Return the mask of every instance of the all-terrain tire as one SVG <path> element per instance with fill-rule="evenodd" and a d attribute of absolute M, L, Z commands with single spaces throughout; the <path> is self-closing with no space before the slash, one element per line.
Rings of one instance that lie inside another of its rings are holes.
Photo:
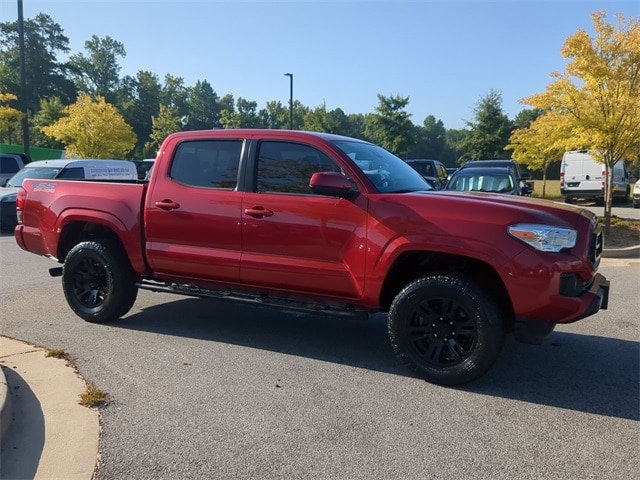
<path fill-rule="evenodd" d="M 72 248 L 65 260 L 62 279 L 63 289 L 67 302 L 76 315 L 89 322 L 100 323 L 116 320 L 127 313 L 135 302 L 137 295 L 136 277 L 129 263 L 125 253 L 119 245 L 113 242 L 102 243 L 90 241 L 81 243 Z"/>
<path fill-rule="evenodd" d="M 429 382 L 442 385 L 457 385 L 467 383 L 484 375 L 498 357 L 503 345 L 505 336 L 504 322 L 500 310 L 490 296 L 464 275 L 445 272 L 422 277 L 414 281 L 401 290 L 392 303 L 388 318 L 388 333 L 393 350 L 402 361 Z"/>

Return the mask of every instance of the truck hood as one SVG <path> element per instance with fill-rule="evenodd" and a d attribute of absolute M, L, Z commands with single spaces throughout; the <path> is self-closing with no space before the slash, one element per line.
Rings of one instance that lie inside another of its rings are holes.
<path fill-rule="evenodd" d="M 478 192 L 439 191 L 402 194 L 406 198 L 397 200 L 408 205 L 419 206 L 426 216 L 441 215 L 437 212 L 444 212 L 449 219 L 456 218 L 460 221 L 469 221 L 475 223 L 483 217 L 493 219 L 492 223 L 499 222 L 506 225 L 514 223 L 533 223 L 574 228 L 578 227 L 578 223 L 587 219 L 594 227 L 597 223 L 597 216 L 587 209 L 554 201 L 509 195 Z"/>

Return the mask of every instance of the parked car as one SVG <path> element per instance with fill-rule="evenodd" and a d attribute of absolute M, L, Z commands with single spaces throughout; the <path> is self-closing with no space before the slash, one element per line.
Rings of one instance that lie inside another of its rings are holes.
<path fill-rule="evenodd" d="M 5 186 L 8 180 L 12 177 L 26 165 L 32 161 L 29 156 L 23 153 L 0 153 L 0 186 Z"/>
<path fill-rule="evenodd" d="M 433 187 L 438 190 L 442 189 L 446 185 L 449 174 L 443 164 L 439 160 L 421 159 L 410 159 L 405 161 L 407 163 L 424 177 L 429 183 Z"/>
<path fill-rule="evenodd" d="M 139 180 L 144 180 L 148 179 L 148 177 L 153 166 L 156 158 L 148 158 L 141 160 L 133 160 L 133 162 L 136 166 L 137 174 Z"/>
<path fill-rule="evenodd" d="M 639 180 L 635 182 L 633 190 L 633 208 L 640 208 L 640 180 Z"/>
<path fill-rule="evenodd" d="M 444 190 L 469 191 L 489 192 L 513 195 L 523 195 L 520 183 L 512 170 L 508 168 L 496 167 L 479 167 L 475 168 L 468 167 L 459 170 L 452 175 Z"/>
<path fill-rule="evenodd" d="M 120 160 L 86 159 L 63 159 L 61 160 L 46 160 L 29 163 L 7 181 L 5 187 L 0 188 L 0 229 L 5 230 L 13 229 L 17 223 L 16 208 L 16 195 L 24 179 L 78 179 L 101 180 L 137 180 L 137 174 L 135 166 L 132 162 Z"/>
<path fill-rule="evenodd" d="M 533 185 L 531 181 L 531 174 L 522 171 L 518 163 L 511 159 L 496 159 L 494 160 L 475 160 L 466 162 L 461 168 L 475 168 L 479 167 L 488 168 L 492 168 L 496 167 L 501 168 L 507 168 L 511 170 L 517 179 L 521 195 L 530 196 L 533 191 Z"/>

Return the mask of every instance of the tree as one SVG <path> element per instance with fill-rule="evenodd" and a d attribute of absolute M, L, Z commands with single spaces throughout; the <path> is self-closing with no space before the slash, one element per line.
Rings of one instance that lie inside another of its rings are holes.
<path fill-rule="evenodd" d="M 121 68 L 118 63 L 118 57 L 126 57 L 126 52 L 122 43 L 114 40 L 109 36 L 103 38 L 93 35 L 90 40 L 85 42 L 85 48 L 90 55 L 86 56 L 80 53 L 71 56 L 69 62 L 71 69 L 71 75 L 74 79 L 80 93 L 85 93 L 94 98 L 104 97 L 107 102 L 114 104 L 119 100 L 117 93 L 121 85 L 121 80 L 119 74 Z"/>
<path fill-rule="evenodd" d="M 432 115 L 428 115 L 425 119 L 422 126 L 416 126 L 414 135 L 415 139 L 415 144 L 409 154 L 409 158 L 437 159 L 443 161 L 446 154 L 447 147 L 446 140 L 446 130 L 442 121 L 437 119 Z"/>
<path fill-rule="evenodd" d="M 52 125 L 42 128 L 43 133 L 56 139 L 66 145 L 67 153 L 72 157 L 101 159 L 125 157 L 135 146 L 136 137 L 131 128 L 124 120 L 113 105 L 106 103 L 104 97 L 99 97 L 94 103 L 89 95 L 84 94 L 79 97 L 77 102 L 65 108 L 67 116 L 62 118 Z"/>
<path fill-rule="evenodd" d="M 399 156 L 406 156 L 410 149 L 414 141 L 413 134 L 414 126 L 410 119 L 411 114 L 407 113 L 405 109 L 409 102 L 409 97 L 391 96 L 388 97 L 378 94 L 379 105 L 375 108 L 376 112 L 365 117 L 365 136 L 384 148 Z"/>
<path fill-rule="evenodd" d="M 280 101 L 269 101 L 264 109 L 261 109 L 258 114 L 262 128 L 275 129 L 283 129 L 288 128 L 289 118 L 289 109 L 283 105 Z"/>
<path fill-rule="evenodd" d="M 640 24 L 637 17 L 626 20 L 623 15 L 617 15 L 617 22 L 615 26 L 606 23 L 606 12 L 596 12 L 591 15 L 596 38 L 590 37 L 583 29 L 567 39 L 561 50 L 562 56 L 569 60 L 564 73 L 552 72 L 553 82 L 547 86 L 545 92 L 522 100 L 525 104 L 566 116 L 570 119 L 574 136 L 574 148 L 586 148 L 592 150 L 598 159 L 604 163 L 607 174 L 605 193 L 605 234 L 610 232 L 612 197 L 613 166 L 640 146 Z"/>
<path fill-rule="evenodd" d="M 197 81 L 195 86 L 188 89 L 188 115 L 185 130 L 196 130 L 218 128 L 221 126 L 220 121 L 220 106 L 218 102 L 219 98 L 210 84 L 206 81 Z"/>
<path fill-rule="evenodd" d="M 257 102 L 247 100 L 241 97 L 240 96 L 233 107 L 233 97 L 231 97 L 231 109 L 229 108 L 228 99 L 229 98 L 225 97 L 225 108 L 221 111 L 220 120 L 223 127 L 227 129 L 234 128 L 258 128 L 260 125 L 260 118 L 257 113 Z"/>
<path fill-rule="evenodd" d="M 510 154 L 504 150 L 508 143 L 512 127 L 511 123 L 502 109 L 502 97 L 500 92 L 493 90 L 483 97 L 474 109 L 475 122 L 465 122 L 469 128 L 468 134 L 459 142 L 458 147 L 464 152 L 461 158 L 462 161 L 488 159 L 508 159 Z"/>
<path fill-rule="evenodd" d="M 57 61 L 57 55 L 61 53 L 66 54 L 69 50 L 69 40 L 63 33 L 61 26 L 52 20 L 50 16 L 40 13 L 33 19 L 25 19 L 24 24 L 25 48 L 25 76 L 27 105 L 28 111 L 32 114 L 37 111 L 40 100 L 57 96 L 64 102 L 68 103 L 74 100 L 76 96 L 76 90 L 74 84 L 67 77 L 67 64 Z M 17 22 L 0 23 L 0 91 L 13 94 L 20 98 L 19 52 L 18 26 Z"/>
<path fill-rule="evenodd" d="M 40 108 L 33 118 L 33 132 L 31 135 L 32 140 L 37 146 L 55 149 L 64 149 L 64 145 L 60 142 L 53 139 L 43 134 L 42 128 L 54 124 L 61 118 L 67 115 L 65 108 L 59 97 L 53 97 L 49 99 L 44 99 L 40 101 Z"/>
<path fill-rule="evenodd" d="M 187 117 L 189 113 L 188 102 L 188 90 L 184 83 L 184 79 L 181 77 L 175 77 L 169 74 L 167 74 L 164 79 L 164 83 L 161 89 L 160 96 L 160 104 L 164 105 L 173 110 L 180 116 L 181 120 Z"/>
<path fill-rule="evenodd" d="M 313 110 L 311 110 L 304 116 L 304 121 L 302 125 L 302 129 L 308 131 L 322 132 L 339 134 L 341 130 L 341 126 L 337 116 L 332 116 L 326 109 L 326 103 Z"/>
<path fill-rule="evenodd" d="M 513 151 L 513 158 L 516 162 L 526 165 L 532 170 L 541 170 L 543 174 L 542 196 L 546 195 L 546 176 L 548 167 L 551 163 L 560 159 L 572 141 L 572 135 L 571 126 L 568 117 L 553 112 L 549 112 L 537 118 L 526 128 L 516 129 L 511 136 L 511 143 L 505 148 Z"/>
<path fill-rule="evenodd" d="M 13 131 L 19 129 L 24 115 L 21 111 L 8 105 L 11 103 L 17 101 L 17 96 L 13 94 L 6 94 L 0 93 L 0 141 L 7 143 L 12 143 L 12 135 Z"/>
<path fill-rule="evenodd" d="M 152 120 L 154 116 L 158 115 L 160 110 L 160 95 L 161 87 L 157 75 L 148 71 L 139 71 L 135 78 L 128 76 L 123 77 L 121 92 L 121 105 L 120 109 L 125 120 L 132 127 L 137 138 L 135 158 L 144 158 L 149 156 L 145 153 L 146 144 L 149 142 L 153 126 Z"/>
<path fill-rule="evenodd" d="M 150 135 L 150 140 L 145 146 L 148 157 L 155 156 L 158 148 L 159 148 L 166 137 L 171 134 L 182 130 L 182 126 L 179 115 L 174 109 L 160 104 L 160 110 L 158 115 L 153 117 L 152 121 L 153 125 L 152 131 Z"/>

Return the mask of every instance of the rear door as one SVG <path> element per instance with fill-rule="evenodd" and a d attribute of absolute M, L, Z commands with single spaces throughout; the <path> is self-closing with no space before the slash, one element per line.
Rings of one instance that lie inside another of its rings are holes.
<path fill-rule="evenodd" d="M 361 296 L 364 285 L 367 210 L 366 196 L 361 195 L 351 200 L 314 194 L 308 185 L 313 172 L 325 171 L 340 172 L 340 167 L 320 145 L 313 145 L 299 141 L 275 140 L 255 141 L 252 147 L 251 164 L 256 173 L 251 191 L 245 194 L 242 203 L 242 223 L 243 251 L 240 274 L 240 282 L 258 287 L 355 299 Z"/>
<path fill-rule="evenodd" d="M 148 263 L 158 277 L 188 277 L 199 281 L 222 282 L 238 282 L 241 251 L 241 215 L 242 193 L 237 190 L 239 164 L 245 143 L 243 138 L 232 139 L 208 139 L 183 141 L 166 151 L 175 151 L 173 158 L 160 164 L 161 168 L 154 172 L 155 181 L 151 182 L 145 209 L 145 228 Z"/>

